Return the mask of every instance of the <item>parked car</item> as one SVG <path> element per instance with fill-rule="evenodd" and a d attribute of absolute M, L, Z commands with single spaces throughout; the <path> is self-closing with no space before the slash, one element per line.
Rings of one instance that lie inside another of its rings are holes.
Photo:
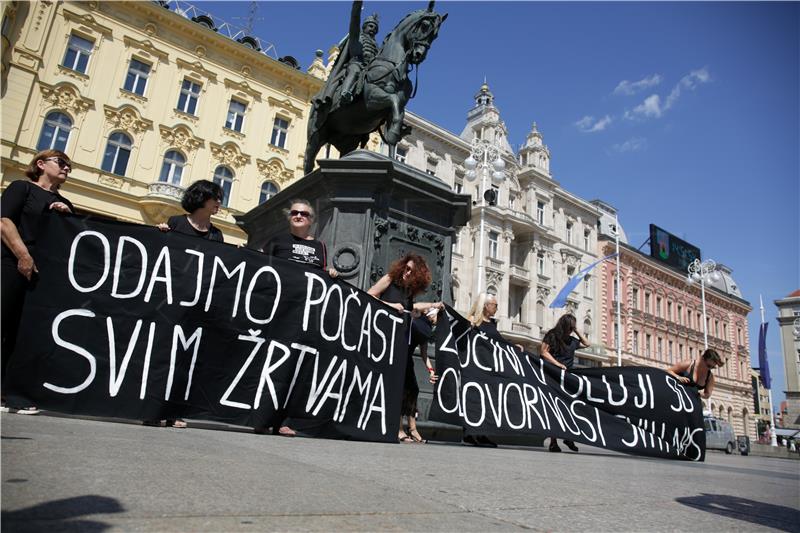
<path fill-rule="evenodd" d="M 706 449 L 717 449 L 724 450 L 726 454 L 731 454 L 737 446 L 736 439 L 732 426 L 727 422 L 708 416 L 704 418 L 704 424 L 706 439 Z"/>

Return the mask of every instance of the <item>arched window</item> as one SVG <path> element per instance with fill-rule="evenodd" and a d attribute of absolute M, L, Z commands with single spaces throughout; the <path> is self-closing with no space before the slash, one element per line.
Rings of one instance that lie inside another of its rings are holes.
<path fill-rule="evenodd" d="M 72 120 L 65 114 L 58 112 L 51 112 L 46 116 L 37 146 L 37 151 L 52 149 L 66 151 L 67 142 L 72 125 Z"/>
<path fill-rule="evenodd" d="M 105 171 L 124 176 L 132 147 L 132 141 L 127 135 L 121 132 L 117 132 L 110 135 L 106 148 L 101 168 Z"/>
<path fill-rule="evenodd" d="M 222 205 L 226 207 L 230 204 L 229 203 L 234 176 L 232 171 L 228 168 L 224 166 L 219 166 L 214 170 L 213 182 L 218 184 L 223 189 L 223 194 Z"/>
<path fill-rule="evenodd" d="M 269 199 L 273 196 L 278 193 L 278 188 L 273 182 L 269 181 L 265 181 L 262 185 L 261 189 L 260 194 L 259 204 L 263 203 Z"/>
<path fill-rule="evenodd" d="M 544 322 L 545 304 L 541 299 L 536 302 L 536 325 L 540 327 L 543 331 L 544 327 Z"/>
<path fill-rule="evenodd" d="M 587 340 L 590 339 L 590 336 L 592 332 L 592 327 L 591 320 L 587 318 L 586 320 L 585 318 L 583 332 L 587 339 Z"/>
<path fill-rule="evenodd" d="M 179 185 L 181 181 L 183 169 L 186 161 L 183 155 L 179 151 L 171 150 L 165 154 L 161 171 L 159 178 L 159 181 Z"/>

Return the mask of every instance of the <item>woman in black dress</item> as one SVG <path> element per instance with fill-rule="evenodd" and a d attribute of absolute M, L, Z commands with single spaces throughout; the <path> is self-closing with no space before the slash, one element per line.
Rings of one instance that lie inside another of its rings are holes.
<path fill-rule="evenodd" d="M 0 235 L 2 239 L 2 273 L 0 278 L 2 282 L 2 348 L 2 374 L 5 378 L 8 363 L 16 343 L 18 329 L 26 293 L 35 281 L 38 270 L 32 257 L 36 239 L 36 231 L 41 215 L 51 211 L 67 213 L 74 213 L 71 202 L 59 194 L 59 188 L 66 181 L 71 170 L 71 162 L 64 152 L 56 150 L 45 150 L 36 154 L 26 171 L 27 180 L 12 181 L 3 193 L 0 208 L 2 214 Z M 22 414 L 36 414 L 40 411 L 34 407 L 27 406 L 13 411 Z M 3 410 L 10 411 L 6 406 L 3 396 Z"/>
<path fill-rule="evenodd" d="M 590 346 L 589 342 L 583 334 L 577 330 L 577 320 L 572 314 L 565 314 L 558 321 L 555 327 L 548 331 L 544 336 L 541 347 L 541 356 L 549 362 L 563 369 L 571 370 L 574 365 L 574 353 L 578 348 Z M 555 437 L 550 438 L 549 452 L 561 452 Z M 578 449 L 572 440 L 564 440 L 565 445 L 577 453 Z M 573 332 L 578 337 L 572 336 Z"/>
<path fill-rule="evenodd" d="M 371 295 L 396 309 L 400 313 L 409 313 L 412 318 L 418 318 L 422 312 L 427 314 L 431 309 L 442 309 L 444 303 L 414 302 L 414 297 L 424 292 L 431 283 L 431 274 L 426 262 L 420 255 L 412 253 L 408 253 L 390 265 L 389 272 L 378 280 L 367 292 Z M 418 386 L 413 366 L 413 353 L 409 351 L 407 362 L 398 441 L 406 443 L 420 443 L 425 442 L 419 433 L 416 425 Z M 408 421 L 408 432 L 404 431 L 403 420 L 404 415 Z"/>
<path fill-rule="evenodd" d="M 718 353 L 712 349 L 706 349 L 703 353 L 691 361 L 681 361 L 669 367 L 667 372 L 677 378 L 681 383 L 697 388 L 700 392 L 700 396 L 704 399 L 709 399 L 715 387 L 715 378 L 711 371 L 723 365 L 722 359 Z"/>
<path fill-rule="evenodd" d="M 211 223 L 211 217 L 219 212 L 223 195 L 223 191 L 219 185 L 211 181 L 205 180 L 198 180 L 190 185 L 185 191 L 180 204 L 188 214 L 171 216 L 166 223 L 162 223 L 157 226 L 162 231 L 173 231 L 214 241 L 224 242 L 223 235 L 221 231 Z"/>

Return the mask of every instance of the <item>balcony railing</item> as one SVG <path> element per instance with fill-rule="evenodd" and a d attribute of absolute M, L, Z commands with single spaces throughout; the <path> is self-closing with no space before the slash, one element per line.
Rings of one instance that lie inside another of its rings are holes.
<path fill-rule="evenodd" d="M 180 201 L 184 192 L 184 188 L 167 182 L 153 182 L 148 185 L 148 196 L 153 197 L 158 197 Z"/>

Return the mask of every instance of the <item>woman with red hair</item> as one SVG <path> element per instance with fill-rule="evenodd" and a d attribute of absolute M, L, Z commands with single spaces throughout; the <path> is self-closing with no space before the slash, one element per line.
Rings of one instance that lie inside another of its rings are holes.
<path fill-rule="evenodd" d="M 394 308 L 400 313 L 409 313 L 413 319 L 433 309 L 441 309 L 445 306 L 440 302 L 433 303 L 427 302 L 414 302 L 414 297 L 424 292 L 431 283 L 431 274 L 426 262 L 419 254 L 409 253 L 391 264 L 389 272 L 383 276 L 368 290 L 369 294 Z M 398 436 L 399 442 L 410 443 L 420 443 L 425 442 L 417 430 L 416 424 L 418 387 L 413 365 L 413 353 L 409 350 L 407 361 L 400 425 Z M 403 428 L 403 416 L 408 418 L 408 433 Z"/>

